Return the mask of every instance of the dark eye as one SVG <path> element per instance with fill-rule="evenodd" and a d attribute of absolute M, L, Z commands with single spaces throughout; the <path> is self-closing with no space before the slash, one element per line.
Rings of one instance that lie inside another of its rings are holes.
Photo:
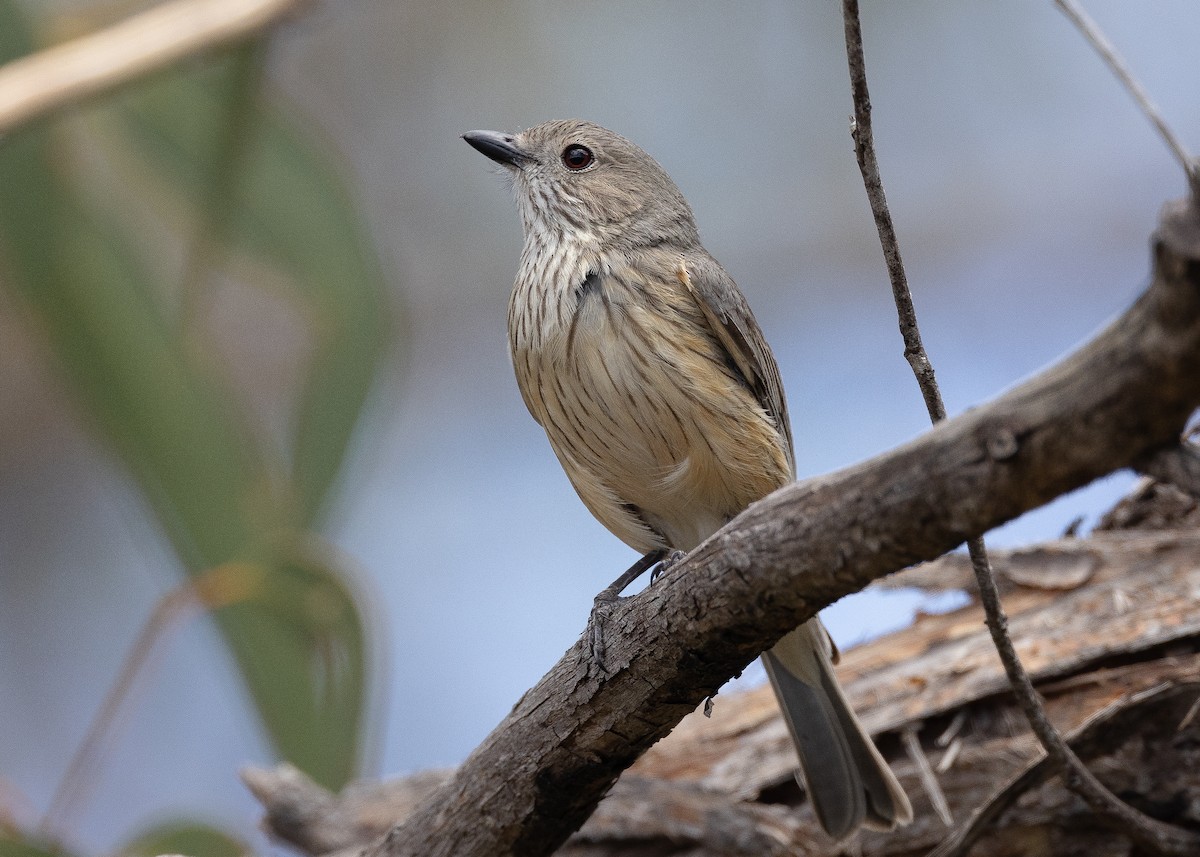
<path fill-rule="evenodd" d="M 576 171 L 582 170 L 593 164 L 595 159 L 592 151 L 585 146 L 578 144 L 570 144 L 563 151 L 561 157 L 563 163 L 569 170 Z"/>

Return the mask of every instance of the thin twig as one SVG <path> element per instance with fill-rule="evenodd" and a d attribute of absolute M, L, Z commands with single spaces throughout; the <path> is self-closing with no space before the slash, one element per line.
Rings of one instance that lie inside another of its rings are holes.
<path fill-rule="evenodd" d="M 968 540 L 968 548 L 991 636 L 1018 701 L 1032 729 L 1050 757 L 1061 767 L 1067 786 L 1080 795 L 1099 816 L 1139 843 L 1163 854 L 1195 854 L 1199 840 L 1193 833 L 1153 820 L 1113 796 L 1076 757 L 1050 722 L 1029 676 L 1016 653 L 1007 629 L 1007 622 L 982 537 Z M 892 219 L 887 205 L 874 148 L 869 97 L 857 0 L 842 0 L 847 52 L 854 107 L 852 133 L 857 159 L 879 235 L 896 304 L 907 359 L 915 375 L 932 421 L 939 422 L 947 416 L 934 372 L 922 344 Z M 992 450 L 995 457 L 1006 457 L 1015 452 L 1015 439 L 1011 449 Z"/>
<path fill-rule="evenodd" d="M 967 716 L 967 708 L 962 708 L 955 715 L 945 730 L 935 738 L 935 746 L 943 749 L 949 746 L 954 739 L 958 736 L 966 724 Z"/>
<path fill-rule="evenodd" d="M 1181 732 L 1188 728 L 1191 724 L 1200 710 L 1200 695 L 1198 695 L 1196 700 L 1182 718 L 1176 728 L 1177 733 Z"/>
<path fill-rule="evenodd" d="M 253 35 L 297 9 L 305 0 L 170 0 L 102 30 L 13 61 L 0 68 L 0 135 L 69 105 L 110 90 L 183 59 Z"/>
<path fill-rule="evenodd" d="M 110 741 L 121 707 L 129 697 L 138 677 L 146 671 L 152 654 L 161 653 L 160 642 L 194 612 L 214 609 L 247 600 L 256 592 L 260 578 L 251 567 L 240 564 L 229 564 L 215 567 L 170 591 L 159 599 L 128 652 L 97 713 L 71 759 L 40 825 L 40 833 L 48 838 L 61 840 L 69 826 L 70 820 L 95 782 L 95 774 L 105 745 Z"/>
<path fill-rule="evenodd" d="M 920 781 L 936 812 L 946 827 L 953 827 L 954 821 L 946 796 L 928 759 L 921 745 L 917 726 L 911 725 L 902 731 L 901 736 L 907 753 L 915 767 Z"/>
<path fill-rule="evenodd" d="M 934 770 L 939 774 L 943 774 L 949 771 L 954 765 L 965 743 L 962 738 L 955 738 L 951 742 L 936 766 Z"/>
<path fill-rule="evenodd" d="M 867 86 L 857 0 L 844 0 L 843 6 L 853 101 L 855 108 L 851 129 L 857 159 L 880 239 L 898 314 L 900 330 L 905 347 L 904 355 L 916 377 L 932 422 L 944 420 L 946 413 L 932 366 L 924 349 L 892 219 L 885 197 L 873 144 L 871 105 Z"/>
<path fill-rule="evenodd" d="M 1185 171 L 1193 197 L 1200 199 L 1200 164 L 1191 155 L 1163 118 L 1158 109 L 1098 25 L 1075 0 L 1054 0 L 1056 6 L 1072 21 L 1109 67 L 1159 133 Z"/>

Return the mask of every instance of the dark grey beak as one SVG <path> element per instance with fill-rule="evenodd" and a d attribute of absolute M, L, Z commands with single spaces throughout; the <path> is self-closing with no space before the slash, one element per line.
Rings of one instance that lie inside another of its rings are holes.
<path fill-rule="evenodd" d="M 514 143 L 514 136 L 510 134 L 484 130 L 477 130 L 464 133 L 461 137 L 475 149 L 496 162 L 518 168 L 532 159 L 531 155 L 518 147 Z"/>

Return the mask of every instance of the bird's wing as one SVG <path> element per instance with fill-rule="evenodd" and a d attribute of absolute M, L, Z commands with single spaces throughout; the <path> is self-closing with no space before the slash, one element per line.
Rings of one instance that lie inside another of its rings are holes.
<path fill-rule="evenodd" d="M 747 301 L 731 277 L 712 257 L 702 253 L 681 256 L 676 274 L 679 280 L 693 297 L 706 319 L 716 340 L 723 346 L 747 385 L 762 407 L 775 421 L 787 444 L 787 456 L 794 472 L 795 466 L 792 436 L 785 398 L 777 364 Z"/>

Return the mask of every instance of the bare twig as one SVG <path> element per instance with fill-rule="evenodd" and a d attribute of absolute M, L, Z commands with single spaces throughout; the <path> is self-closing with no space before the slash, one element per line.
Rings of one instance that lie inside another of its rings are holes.
<path fill-rule="evenodd" d="M 934 743 L 938 747 L 943 749 L 949 746 L 959 734 L 966 724 L 967 716 L 967 712 L 965 708 L 959 710 L 952 719 L 950 723 L 942 733 L 937 736 Z"/>
<path fill-rule="evenodd" d="M 0 135 L 71 104 L 102 93 L 183 59 L 250 36 L 275 23 L 307 0 L 170 0 L 100 31 L 13 61 L 0 68 Z"/>
<path fill-rule="evenodd" d="M 940 774 L 944 774 L 952 769 L 965 743 L 961 737 L 955 737 L 951 742 L 936 766 L 934 770 Z"/>
<path fill-rule="evenodd" d="M 70 824 L 71 818 L 94 784 L 96 771 L 105 745 L 110 739 L 122 705 L 128 698 L 138 678 L 149 667 L 151 655 L 161 651 L 160 643 L 170 631 L 196 612 L 215 609 L 245 600 L 253 595 L 258 585 L 259 577 L 252 568 L 241 564 L 228 564 L 215 567 L 170 591 L 160 598 L 133 643 L 116 677 L 63 775 L 40 826 L 41 835 L 61 839 Z"/>
<path fill-rule="evenodd" d="M 935 773 L 921 745 L 917 725 L 913 725 L 902 730 L 901 736 L 906 752 L 916 769 L 918 777 L 936 812 L 946 827 L 952 827 L 954 822 L 948 802 Z"/>
<path fill-rule="evenodd" d="M 1176 732 L 1181 732 L 1188 728 L 1194 720 L 1198 712 L 1200 712 L 1200 694 L 1198 694 L 1195 702 L 1189 708 L 1185 715 L 1180 721 L 1176 728 Z"/>
<path fill-rule="evenodd" d="M 845 0 L 843 6 L 853 101 L 855 108 L 851 130 L 858 162 L 884 254 L 898 314 L 900 330 L 905 347 L 904 355 L 916 377 L 931 420 L 936 423 L 946 418 L 946 412 L 937 384 L 933 368 L 924 349 L 890 211 L 887 205 L 874 148 L 870 99 L 868 93 L 857 0 Z"/>
<path fill-rule="evenodd" d="M 1007 629 L 1007 621 L 982 536 L 966 541 L 991 636 L 1017 699 L 1031 727 L 1051 758 L 1062 768 L 1066 785 L 1085 799 L 1095 813 L 1139 843 L 1165 854 L 1195 854 L 1200 843 L 1200 836 L 1152 819 L 1114 797 L 1076 757 L 1048 718 L 1042 702 L 1014 648 Z M 899 317 L 906 357 L 914 372 L 932 422 L 944 421 L 946 413 L 934 372 L 922 344 L 892 219 L 887 205 L 874 149 L 869 96 L 857 0 L 843 0 L 847 52 L 855 113 L 852 130 L 857 159 L 880 238 Z M 999 461 L 1017 454 L 1020 445 L 1014 432 L 996 434 L 989 443 L 989 453 Z"/>
<path fill-rule="evenodd" d="M 1193 197 L 1200 199 L 1200 164 L 1190 154 L 1166 122 L 1146 91 L 1132 73 L 1098 25 L 1075 0 L 1054 0 L 1055 4 L 1075 25 L 1094 48 L 1135 101 L 1147 118 L 1157 130 L 1185 171 Z"/>

